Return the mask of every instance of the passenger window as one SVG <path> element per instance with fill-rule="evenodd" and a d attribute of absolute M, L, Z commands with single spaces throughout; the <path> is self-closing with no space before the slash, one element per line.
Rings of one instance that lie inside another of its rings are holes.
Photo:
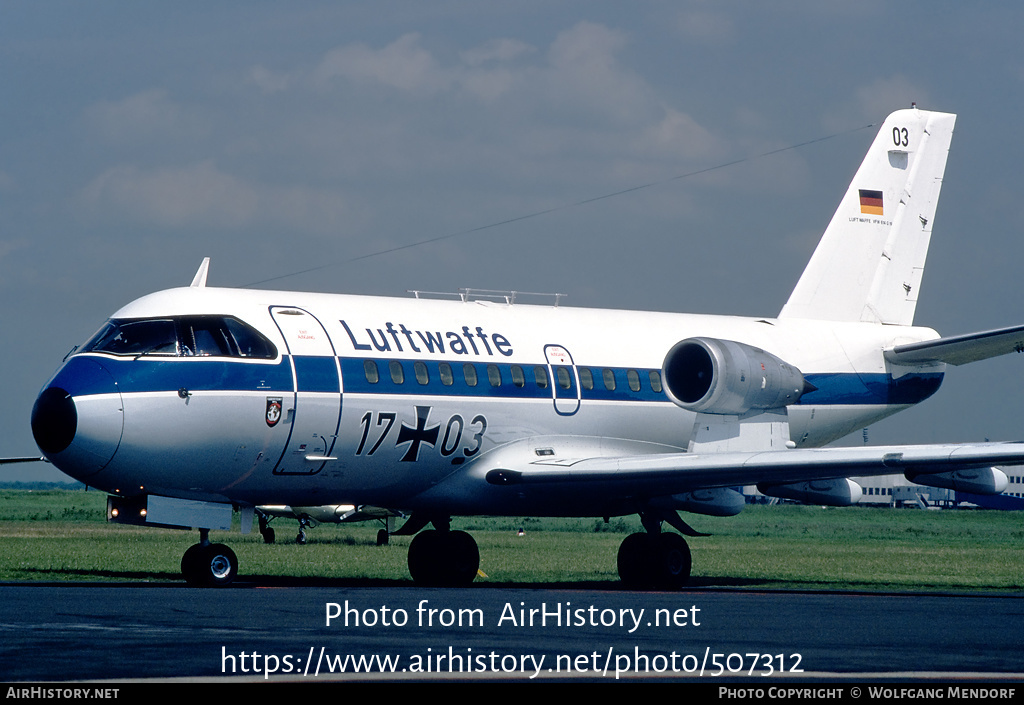
<path fill-rule="evenodd" d="M 426 385 L 429 381 L 428 371 L 425 363 L 417 360 L 414 364 L 414 372 L 417 382 L 421 385 Z"/>
<path fill-rule="evenodd" d="M 401 362 L 393 360 L 389 362 L 389 367 L 392 383 L 400 385 L 404 383 L 404 371 Z"/>
<path fill-rule="evenodd" d="M 633 369 L 629 369 L 627 372 L 627 381 L 630 389 L 635 392 L 640 391 L 641 386 L 639 376 L 637 371 Z"/>
<path fill-rule="evenodd" d="M 514 386 L 521 388 L 525 386 L 525 377 L 522 368 L 517 365 L 511 365 L 511 375 Z"/>
<path fill-rule="evenodd" d="M 589 368 L 583 367 L 578 368 L 581 387 L 586 390 L 592 390 L 594 385 L 592 372 Z"/>
<path fill-rule="evenodd" d="M 477 386 L 478 380 L 475 366 L 470 363 L 465 363 L 463 366 L 463 372 L 466 383 L 468 386 L 473 387 Z"/>
<path fill-rule="evenodd" d="M 616 388 L 616 383 L 614 373 L 611 369 L 605 368 L 602 373 L 604 383 L 605 387 L 608 391 L 614 391 Z"/>
<path fill-rule="evenodd" d="M 650 382 L 651 387 L 654 392 L 660 393 L 662 390 L 662 386 L 661 381 L 660 372 L 656 370 L 651 370 L 649 374 Z"/>
<path fill-rule="evenodd" d="M 453 372 L 450 364 L 443 362 L 439 364 L 439 375 L 441 382 L 444 386 L 452 386 L 453 382 Z"/>
<path fill-rule="evenodd" d="M 564 389 L 571 389 L 571 376 L 567 368 L 559 366 L 555 368 L 555 373 L 559 386 Z"/>
<path fill-rule="evenodd" d="M 375 360 L 365 360 L 363 366 L 366 379 L 369 383 L 374 384 L 378 383 L 379 379 L 379 373 Z"/>
<path fill-rule="evenodd" d="M 500 387 L 502 382 L 499 368 L 493 364 L 488 364 L 487 369 L 488 381 L 492 387 Z"/>
<path fill-rule="evenodd" d="M 534 375 L 537 386 L 541 389 L 545 389 L 548 387 L 549 383 L 546 367 L 540 365 L 534 366 Z"/>

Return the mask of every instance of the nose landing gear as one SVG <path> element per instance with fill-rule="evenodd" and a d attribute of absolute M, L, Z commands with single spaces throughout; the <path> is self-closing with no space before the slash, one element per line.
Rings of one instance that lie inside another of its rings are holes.
<path fill-rule="evenodd" d="M 229 547 L 223 544 L 214 544 L 209 542 L 209 529 L 200 529 L 200 543 L 190 546 L 181 559 L 181 571 L 188 585 L 195 587 L 221 587 L 230 584 L 237 577 L 238 563 L 236 555 Z"/>

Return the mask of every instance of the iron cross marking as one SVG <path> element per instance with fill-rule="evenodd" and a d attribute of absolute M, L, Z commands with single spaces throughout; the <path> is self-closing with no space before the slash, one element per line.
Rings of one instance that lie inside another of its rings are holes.
<path fill-rule="evenodd" d="M 412 442 L 400 461 L 417 461 L 420 443 L 426 443 L 433 447 L 436 445 L 439 433 L 439 423 L 427 429 L 426 424 L 431 410 L 431 406 L 416 406 L 417 421 L 415 429 L 403 422 L 397 439 L 396 446 L 406 442 Z"/>

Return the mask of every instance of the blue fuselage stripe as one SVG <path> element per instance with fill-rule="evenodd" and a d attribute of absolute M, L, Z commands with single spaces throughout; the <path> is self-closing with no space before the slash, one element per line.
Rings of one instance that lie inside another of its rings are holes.
<path fill-rule="evenodd" d="M 345 392 L 366 395 L 411 395 L 519 399 L 577 398 L 577 379 L 570 375 L 570 388 L 563 388 L 548 375 L 546 388 L 536 382 L 535 367 L 548 368 L 546 364 L 526 365 L 492 363 L 500 377 L 500 385 L 491 385 L 487 363 L 474 362 L 476 385 L 467 384 L 462 361 L 423 360 L 427 381 L 417 376 L 413 360 L 401 360 L 403 382 L 394 381 L 390 372 L 390 360 L 376 358 L 377 382 L 370 382 L 364 367 L 365 358 L 337 358 L 321 356 L 295 356 L 295 367 L 300 392 L 338 393 L 341 388 L 336 369 L 340 362 Z M 109 371 L 121 393 L 171 392 L 184 388 L 193 391 L 227 391 L 291 393 L 294 389 L 290 358 L 286 356 L 273 363 L 221 358 L 158 358 L 152 355 L 138 358 L 89 355 Z M 890 374 L 820 373 L 806 375 L 806 380 L 816 388 L 800 397 L 799 405 L 869 405 L 914 404 L 934 394 L 941 384 L 943 373 L 908 374 L 895 379 Z M 663 391 L 654 391 L 651 386 L 652 369 L 609 368 L 614 378 L 614 390 L 606 387 L 602 368 L 590 367 L 594 384 L 581 390 L 582 400 L 671 403 Z M 88 359 L 85 355 L 72 357 L 49 384 L 62 387 L 76 396 L 109 392 L 92 369 L 76 361 Z M 638 373 L 640 390 L 630 388 L 631 371 Z M 450 366 L 451 372 L 442 377 L 442 364 Z M 518 367 L 516 377 L 521 384 L 513 383 L 513 367 Z"/>

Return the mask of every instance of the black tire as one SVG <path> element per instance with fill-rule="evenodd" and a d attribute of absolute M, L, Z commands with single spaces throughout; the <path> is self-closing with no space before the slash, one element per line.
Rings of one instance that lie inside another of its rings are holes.
<path fill-rule="evenodd" d="M 265 543 L 266 544 L 274 544 L 276 538 L 275 529 L 268 527 L 264 530 L 260 532 Z"/>
<path fill-rule="evenodd" d="M 238 563 L 236 555 L 228 546 L 221 544 L 197 544 L 190 547 L 182 557 L 181 567 L 183 576 L 189 585 L 195 587 L 222 587 L 231 584 L 237 575 Z"/>
<path fill-rule="evenodd" d="M 200 573 L 200 565 L 202 560 L 201 553 L 203 546 L 200 544 L 194 544 L 187 549 L 181 560 L 181 572 L 188 585 L 194 587 L 202 587 L 203 585 Z"/>
<path fill-rule="evenodd" d="M 463 531 L 449 531 L 447 537 L 445 555 L 446 585 L 452 587 L 461 587 L 470 585 L 477 575 L 479 568 L 479 549 L 471 535 Z"/>
<path fill-rule="evenodd" d="M 479 550 L 473 537 L 464 531 L 448 531 L 426 530 L 416 535 L 410 545 L 408 557 L 408 567 L 414 582 L 420 585 L 438 587 L 461 587 L 470 585 L 476 577 L 479 567 Z"/>
<path fill-rule="evenodd" d="M 420 585 L 432 586 L 436 584 L 438 572 L 437 563 L 439 551 L 439 533 L 435 530 L 430 529 L 420 532 L 414 537 L 409 547 L 407 561 L 410 574 L 414 582 Z"/>
<path fill-rule="evenodd" d="M 377 546 L 387 546 L 389 543 L 389 534 L 387 530 L 382 528 L 378 530 L 376 537 L 376 542 Z"/>
<path fill-rule="evenodd" d="M 620 545 L 617 557 L 617 566 L 620 579 L 625 586 L 631 589 L 649 589 L 654 585 L 655 577 L 652 567 L 655 554 L 654 542 L 649 534 L 644 532 L 639 532 L 628 535 Z"/>
<path fill-rule="evenodd" d="M 662 533 L 657 538 L 656 575 L 656 582 L 659 587 L 671 590 L 678 590 L 687 583 L 690 577 L 692 562 L 691 554 L 687 543 L 683 537 L 675 533 Z"/>

